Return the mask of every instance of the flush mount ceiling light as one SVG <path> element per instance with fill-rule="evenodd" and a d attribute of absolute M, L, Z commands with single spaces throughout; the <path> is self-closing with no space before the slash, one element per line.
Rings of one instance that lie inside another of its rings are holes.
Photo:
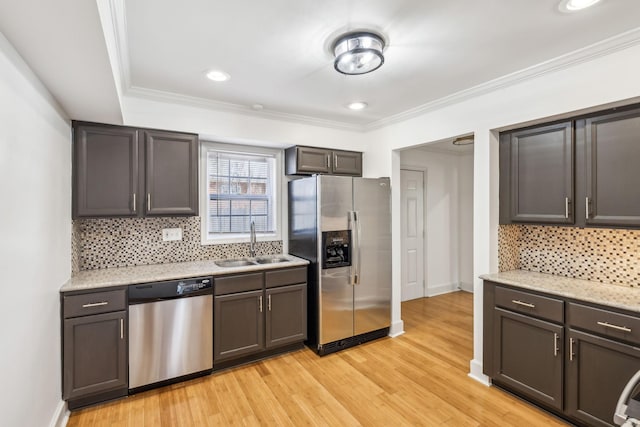
<path fill-rule="evenodd" d="M 369 105 L 365 102 L 361 101 L 356 101 L 358 102 L 353 102 L 347 105 L 347 109 L 348 108 L 352 110 L 361 110 L 367 107 Z"/>
<path fill-rule="evenodd" d="M 343 74 L 352 75 L 356 75 L 368 73 L 377 69 L 384 63 L 383 48 L 384 50 L 384 42 L 382 38 L 376 34 L 369 32 L 357 32 L 345 34 L 339 37 L 335 42 L 333 46 L 333 52 L 335 56 L 334 66 L 337 71 Z"/>
<path fill-rule="evenodd" d="M 219 70 L 211 70 L 206 73 L 206 77 L 211 80 L 214 81 L 218 82 L 222 82 L 226 81 L 230 79 L 230 75 L 227 73 L 223 71 Z"/>
<path fill-rule="evenodd" d="M 559 5 L 559 10 L 566 13 L 575 12 L 589 7 L 594 5 L 601 0 L 562 0 Z"/>

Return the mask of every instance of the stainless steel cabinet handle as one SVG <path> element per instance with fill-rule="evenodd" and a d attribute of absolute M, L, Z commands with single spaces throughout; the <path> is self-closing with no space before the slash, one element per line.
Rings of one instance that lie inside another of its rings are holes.
<path fill-rule="evenodd" d="M 569 198 L 567 197 L 565 197 L 565 218 L 569 219 Z"/>
<path fill-rule="evenodd" d="M 147 195 L 147 211 L 150 211 L 151 209 L 151 196 L 149 192 Z"/>
<path fill-rule="evenodd" d="M 85 308 L 94 307 L 107 305 L 108 303 L 107 301 L 103 301 L 103 302 L 90 303 L 84 304 L 83 303 L 82 308 Z"/>
<path fill-rule="evenodd" d="M 589 197 L 586 197 L 585 202 L 585 218 L 588 219 L 589 219 Z"/>
<path fill-rule="evenodd" d="M 528 303 L 518 300 L 512 300 L 512 303 L 523 306 L 530 308 L 535 308 L 535 304 Z"/>
<path fill-rule="evenodd" d="M 625 326 L 620 326 L 606 322 L 602 322 L 598 321 L 597 322 L 598 325 L 613 329 L 622 331 L 626 332 L 630 332 L 633 331 L 629 328 Z"/>
<path fill-rule="evenodd" d="M 327 155 L 326 159 L 327 163 L 327 167 L 329 170 L 331 166 L 330 165 L 330 155 Z"/>
<path fill-rule="evenodd" d="M 338 166 L 338 159 L 337 155 L 334 154 L 334 168 L 337 168 Z"/>
<path fill-rule="evenodd" d="M 263 310 L 263 299 L 262 295 L 260 296 L 259 297 L 259 310 L 262 314 Z"/>
<path fill-rule="evenodd" d="M 271 311 L 271 295 L 268 295 L 267 298 L 268 302 L 267 300 L 268 304 L 268 311 Z"/>
<path fill-rule="evenodd" d="M 570 338 L 570 361 L 573 361 L 574 355 L 573 347 L 574 343 L 574 339 L 572 338 Z"/>
<path fill-rule="evenodd" d="M 133 193 L 133 212 L 136 212 L 137 207 L 136 204 L 136 193 Z"/>
<path fill-rule="evenodd" d="M 557 333 L 554 333 L 554 356 L 557 356 L 558 354 L 558 341 L 559 337 Z"/>
<path fill-rule="evenodd" d="M 124 320 L 122 317 L 120 320 L 120 338 L 123 339 L 124 339 Z"/>

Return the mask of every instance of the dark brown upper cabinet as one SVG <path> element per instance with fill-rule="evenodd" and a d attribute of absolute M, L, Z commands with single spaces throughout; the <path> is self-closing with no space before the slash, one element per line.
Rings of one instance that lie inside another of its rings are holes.
<path fill-rule="evenodd" d="M 135 129 L 107 126 L 83 124 L 74 126 L 74 216 L 79 217 L 110 216 L 134 216 L 138 214 L 139 209 L 136 197 L 139 198 L 138 189 L 139 146 L 138 133 Z"/>
<path fill-rule="evenodd" d="M 144 135 L 146 155 L 145 160 L 146 203 L 145 210 L 146 215 L 162 216 L 173 215 L 197 215 L 198 210 L 197 177 L 198 153 L 198 136 L 191 134 L 181 134 L 173 132 L 154 131 L 144 130 Z"/>
<path fill-rule="evenodd" d="M 574 149 L 573 126 L 572 121 L 542 126 L 515 131 L 500 136 L 500 197 L 501 223 L 517 222 L 561 224 L 572 224 L 574 220 L 574 183 L 573 179 Z"/>
<path fill-rule="evenodd" d="M 358 152 L 341 150 L 335 150 L 320 148 L 300 146 L 289 147 L 285 152 L 285 169 L 287 175 L 302 175 L 325 174 L 356 176 L 362 176 L 362 153 Z"/>
<path fill-rule="evenodd" d="M 198 215 L 197 173 L 198 163 L 198 136 L 194 134 L 139 129 L 94 123 L 74 122 L 74 170 L 73 217 L 157 216 Z"/>
<path fill-rule="evenodd" d="M 592 117 L 577 121 L 576 126 L 579 146 L 583 151 L 584 166 L 580 169 L 585 181 L 584 199 L 584 209 L 581 213 L 587 225 L 606 226 L 640 226 L 640 166 L 640 109 Z"/>

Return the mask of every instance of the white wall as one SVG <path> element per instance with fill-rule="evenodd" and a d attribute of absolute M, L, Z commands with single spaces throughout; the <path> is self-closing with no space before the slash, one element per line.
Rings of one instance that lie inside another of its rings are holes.
<path fill-rule="evenodd" d="M 473 206 L 474 358 L 470 363 L 471 376 L 483 382 L 488 381 L 482 373 L 482 281 L 477 277 L 481 274 L 497 271 L 498 185 L 498 143 L 496 130 L 522 123 L 552 118 L 624 100 L 637 102 L 640 96 L 640 45 L 632 44 L 627 48 L 615 50 L 608 54 L 598 54 L 589 60 L 572 62 L 570 66 L 563 67 L 462 101 L 442 106 L 401 122 L 367 133 L 367 138 L 373 144 L 388 145 L 393 151 L 470 133 L 475 134 L 474 155 Z M 392 182 L 399 182 L 400 164 L 379 163 L 392 169 L 378 171 L 382 174 L 391 174 Z M 399 230 L 400 212 L 399 197 L 395 197 L 392 214 L 394 231 Z M 392 322 L 401 322 L 395 316 L 400 313 L 400 297 L 392 300 Z M 394 274 L 393 289 L 400 288 L 401 274 Z M 394 233 L 394 250 L 399 247 L 399 233 Z"/>
<path fill-rule="evenodd" d="M 2 327 L 2 350 L 0 356 L 2 387 L 0 394 L 0 424 L 8 426 L 47 426 L 56 421 L 65 408 L 61 399 L 60 314 L 59 289 L 70 276 L 71 214 L 71 138 L 70 123 L 58 109 L 54 100 L 27 67 L 5 37 L 0 32 L 0 198 L 2 206 L 0 210 L 0 268 L 1 275 L 0 298 L 0 323 Z"/>
<path fill-rule="evenodd" d="M 400 151 L 401 168 L 425 170 L 425 229 L 426 233 L 424 262 L 426 267 L 425 276 L 426 287 L 425 292 L 426 296 L 432 296 L 456 290 L 461 284 L 463 270 L 467 276 L 472 269 L 472 249 L 468 246 L 472 239 L 472 229 L 468 227 L 464 231 L 469 234 L 462 236 L 461 223 L 467 224 L 472 218 L 471 210 L 472 204 L 472 156 L 415 149 Z M 461 243 L 465 250 L 463 255 Z M 468 210 L 464 213 L 463 206 Z M 465 166 L 469 170 L 462 170 Z M 463 263 L 468 263 L 463 268 Z"/>
<path fill-rule="evenodd" d="M 459 157 L 459 176 L 458 231 L 458 236 L 459 248 L 458 252 L 459 272 L 459 284 L 460 288 L 466 291 L 473 291 L 473 153 L 469 153 Z"/>

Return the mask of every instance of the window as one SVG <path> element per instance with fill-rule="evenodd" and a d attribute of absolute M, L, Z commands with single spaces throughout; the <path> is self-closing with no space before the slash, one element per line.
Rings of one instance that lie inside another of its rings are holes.
<path fill-rule="evenodd" d="M 215 243 L 222 241 L 246 240 L 251 222 L 255 223 L 257 233 L 278 238 L 279 211 L 277 194 L 278 182 L 279 155 L 276 151 L 261 149 L 257 147 L 220 146 L 204 143 L 203 150 L 205 176 L 204 185 L 205 201 L 203 225 L 203 242 Z"/>

